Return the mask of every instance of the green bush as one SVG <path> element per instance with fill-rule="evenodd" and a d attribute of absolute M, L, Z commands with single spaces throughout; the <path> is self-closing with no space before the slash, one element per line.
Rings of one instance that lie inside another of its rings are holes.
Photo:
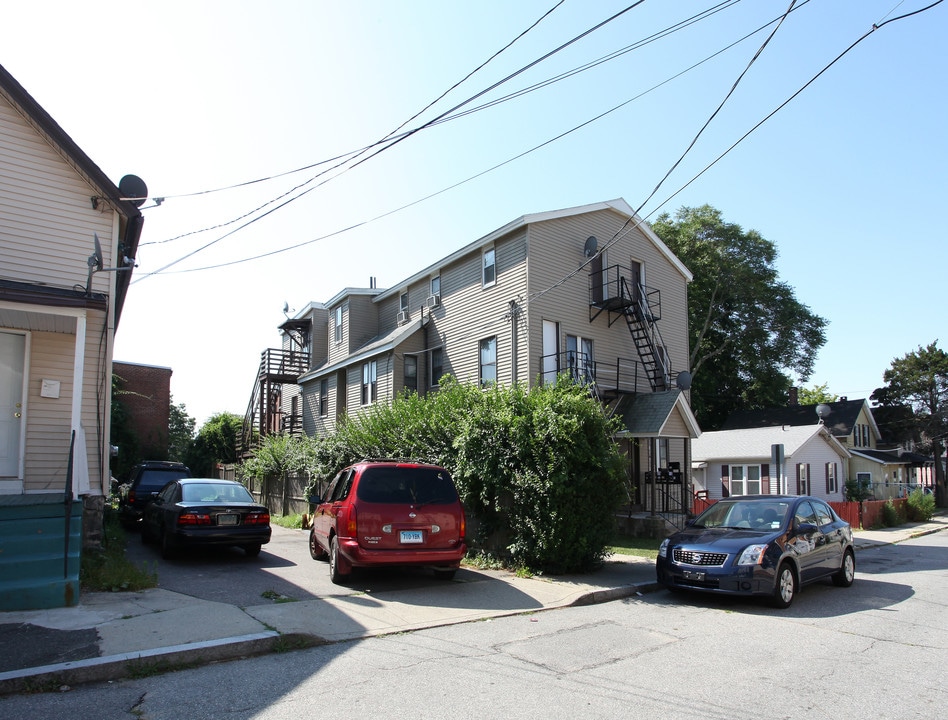
<path fill-rule="evenodd" d="M 921 489 L 917 489 L 909 494 L 905 504 L 906 514 L 908 521 L 913 522 L 927 522 L 933 517 L 936 505 L 934 495 L 926 494 Z"/>
<path fill-rule="evenodd" d="M 442 464 L 453 474 L 470 520 L 468 540 L 472 555 L 493 558 L 534 572 L 561 573 L 589 570 L 603 561 L 615 533 L 615 512 L 625 496 L 622 458 L 612 438 L 617 428 L 586 390 L 565 379 L 527 391 L 523 386 L 481 388 L 444 377 L 437 393 L 422 398 L 411 392 L 397 398 L 390 404 L 380 405 L 341 424 L 333 436 L 314 441 L 314 465 L 331 474 L 350 462 L 365 458 L 403 458 Z"/>
<path fill-rule="evenodd" d="M 898 509 L 892 501 L 888 499 L 885 503 L 882 509 L 882 523 L 883 527 L 895 527 L 902 524 L 904 521 L 900 515 Z"/>
<path fill-rule="evenodd" d="M 80 583 L 83 590 L 97 592 L 139 591 L 157 586 L 157 575 L 156 566 L 151 569 L 133 564 L 125 555 L 127 536 L 112 508 L 107 506 L 104 519 L 102 548 L 98 550 L 83 549 L 80 560 Z"/>

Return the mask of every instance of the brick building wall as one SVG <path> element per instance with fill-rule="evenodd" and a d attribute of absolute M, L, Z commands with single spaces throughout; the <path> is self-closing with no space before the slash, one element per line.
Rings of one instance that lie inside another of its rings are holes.
<path fill-rule="evenodd" d="M 117 378 L 117 399 L 127 409 L 129 429 L 139 440 L 139 453 L 142 459 L 166 459 L 168 454 L 168 439 L 171 395 L 170 384 L 172 372 L 171 368 L 113 361 L 113 373 Z"/>

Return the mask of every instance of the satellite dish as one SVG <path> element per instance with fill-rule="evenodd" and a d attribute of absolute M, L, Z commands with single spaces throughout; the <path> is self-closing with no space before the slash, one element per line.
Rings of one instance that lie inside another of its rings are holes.
<path fill-rule="evenodd" d="M 828 416 L 831 413 L 832 409 L 829 405 L 821 403 L 816 406 L 816 414 L 818 415 L 820 423 L 822 424 Z"/>
<path fill-rule="evenodd" d="M 591 236 L 585 241 L 584 248 L 584 256 L 588 258 L 592 257 L 596 254 L 598 247 L 598 242 L 596 236 Z"/>
<path fill-rule="evenodd" d="M 122 199 L 130 201 L 137 207 L 141 207 L 147 198 L 147 187 L 144 181 L 137 176 L 129 174 L 123 177 L 120 181 L 118 186 Z"/>
<path fill-rule="evenodd" d="M 102 271 L 104 264 L 100 241 L 98 238 L 97 233 L 94 233 L 94 252 L 88 261 L 90 268 L 94 267 L 98 271 Z"/>
<path fill-rule="evenodd" d="M 288 314 L 289 310 L 288 302 L 286 301 L 285 300 L 282 311 L 284 315 Z"/>
<path fill-rule="evenodd" d="M 679 389 L 683 391 L 686 391 L 690 389 L 692 382 L 692 376 L 690 372 L 686 371 L 680 371 L 676 378 L 676 384 Z"/>

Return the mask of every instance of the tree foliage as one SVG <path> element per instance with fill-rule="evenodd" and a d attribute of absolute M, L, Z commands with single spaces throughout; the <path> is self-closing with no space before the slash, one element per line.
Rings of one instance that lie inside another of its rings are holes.
<path fill-rule="evenodd" d="M 238 440 L 242 426 L 242 418 L 236 414 L 224 411 L 211 416 L 202 426 L 190 444 L 184 459 L 195 476 L 204 477 L 212 477 L 216 463 L 232 464 L 238 461 Z"/>
<path fill-rule="evenodd" d="M 665 212 L 651 226 L 657 234 L 694 274 L 688 297 L 690 365 L 693 374 L 692 405 L 704 429 L 717 429 L 732 410 L 761 408 L 786 404 L 788 391 L 794 382 L 787 373 L 795 374 L 804 383 L 811 375 L 816 355 L 825 342 L 825 321 L 797 299 L 791 286 L 779 279 L 775 264 L 777 253 L 775 245 L 753 230 L 746 231 L 736 224 L 725 222 L 719 211 L 707 205 L 697 208 L 682 207 L 673 217 Z"/>
<path fill-rule="evenodd" d="M 836 402 L 839 397 L 837 394 L 830 393 L 828 389 L 828 384 L 825 383 L 821 385 L 815 385 L 811 388 L 799 387 L 798 396 L 798 404 L 805 406 Z"/>
<path fill-rule="evenodd" d="M 936 502 L 939 507 L 948 507 L 945 473 L 941 461 L 945 446 L 945 438 L 948 433 L 948 353 L 938 348 L 937 341 L 893 360 L 883 376 L 886 385 L 874 391 L 871 397 L 885 408 L 901 408 L 902 412 L 894 417 L 901 418 L 903 435 L 914 433 L 920 441 L 921 449 L 926 450 L 935 458 Z"/>
<path fill-rule="evenodd" d="M 188 414 L 184 403 L 175 406 L 173 399 L 170 405 L 168 437 L 168 459 L 181 462 L 186 461 L 193 440 L 196 423 L 195 419 Z"/>
<path fill-rule="evenodd" d="M 277 472 L 291 464 L 290 457 L 314 474 L 311 490 L 319 493 L 339 468 L 364 458 L 401 458 L 436 463 L 451 470 L 469 517 L 469 543 L 475 552 L 504 559 L 517 566 L 548 573 L 572 572 L 590 569 L 602 561 L 615 534 L 615 512 L 625 497 L 623 463 L 612 437 L 617 428 L 585 390 L 564 377 L 555 384 L 527 390 L 523 386 L 482 388 L 442 378 L 439 392 L 422 398 L 412 392 L 343 422 L 330 437 L 295 440 L 295 455 L 279 440 L 271 440 L 281 453 L 264 444 L 243 472 Z"/>

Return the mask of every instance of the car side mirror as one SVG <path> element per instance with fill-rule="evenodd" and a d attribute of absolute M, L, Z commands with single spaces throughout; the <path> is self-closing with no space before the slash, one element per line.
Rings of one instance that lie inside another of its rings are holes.
<path fill-rule="evenodd" d="M 814 533 L 818 531 L 818 527 L 812 523 L 797 523 L 795 529 L 796 534 L 803 535 Z"/>

